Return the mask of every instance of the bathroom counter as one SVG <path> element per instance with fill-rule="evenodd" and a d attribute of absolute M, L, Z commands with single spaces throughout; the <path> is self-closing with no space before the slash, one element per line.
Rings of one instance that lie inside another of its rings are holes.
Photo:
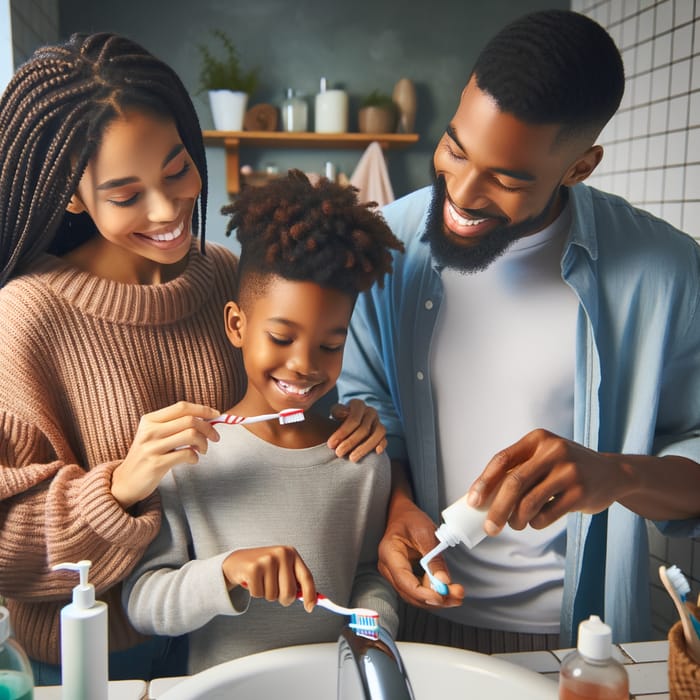
<path fill-rule="evenodd" d="M 109 693 L 108 700 L 144 700 L 149 697 L 148 692 L 148 684 L 141 680 L 125 680 L 121 681 L 111 681 L 109 684 Z M 34 693 L 34 700 L 64 700 L 62 696 L 62 690 L 60 686 L 45 686 L 35 688 Z"/>
<path fill-rule="evenodd" d="M 667 668 L 668 648 L 668 641 L 653 641 L 617 645 L 615 649 L 615 656 L 626 665 L 630 682 L 630 690 L 632 697 L 638 700 L 669 700 Z M 154 679 L 149 685 L 142 681 L 114 681 L 109 684 L 109 700 L 155 700 L 167 690 L 182 680 L 181 678 Z M 500 658 L 550 677 L 554 683 L 558 681 L 559 664 L 571 649 L 549 651 L 527 652 L 494 655 Z M 38 687 L 34 694 L 35 700 L 61 700 L 61 687 Z"/>
<path fill-rule="evenodd" d="M 631 696 L 636 699 L 651 700 L 669 700 L 669 689 L 667 665 L 668 657 L 668 641 L 661 641 L 640 642 L 616 645 L 615 650 L 615 657 L 625 665 L 628 673 Z M 495 655 L 501 658 L 552 678 L 554 682 L 558 681 L 559 666 L 561 662 L 572 649 L 526 652 Z"/>

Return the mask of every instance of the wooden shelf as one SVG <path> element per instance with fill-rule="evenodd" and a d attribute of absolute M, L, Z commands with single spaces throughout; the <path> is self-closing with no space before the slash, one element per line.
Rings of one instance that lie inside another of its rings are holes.
<path fill-rule="evenodd" d="M 225 147 L 226 156 L 227 193 L 234 195 L 240 191 L 240 163 L 239 150 L 240 146 L 306 149 L 310 148 L 327 149 L 362 149 L 376 141 L 385 150 L 405 147 L 418 141 L 418 134 L 399 134 L 339 133 L 335 134 L 307 132 L 255 131 L 222 131 L 204 130 L 203 135 L 205 145 Z"/>

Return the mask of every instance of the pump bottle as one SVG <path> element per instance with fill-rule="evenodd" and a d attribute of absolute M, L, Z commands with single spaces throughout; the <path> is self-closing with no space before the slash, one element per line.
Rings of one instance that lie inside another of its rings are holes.
<path fill-rule="evenodd" d="M 93 585 L 88 582 L 88 575 L 91 564 L 90 560 L 83 560 L 77 563 L 64 563 L 53 566 L 54 570 L 67 570 L 79 572 L 80 582 L 73 590 L 73 601 L 61 610 L 61 640 L 62 696 L 63 700 L 108 700 L 108 615 L 106 603 L 95 600 L 95 590 Z"/>
<path fill-rule="evenodd" d="M 6 607 L 0 606 L 0 697 L 4 700 L 32 700 L 33 696 L 34 680 L 29 660 L 21 646 L 10 635 L 10 613 Z"/>
<path fill-rule="evenodd" d="M 623 665 L 612 657 L 612 630 L 596 615 L 591 615 L 588 619 L 579 624 L 577 649 L 569 654 L 561 664 L 559 680 L 559 700 L 629 700 L 629 683 L 627 673 Z"/>

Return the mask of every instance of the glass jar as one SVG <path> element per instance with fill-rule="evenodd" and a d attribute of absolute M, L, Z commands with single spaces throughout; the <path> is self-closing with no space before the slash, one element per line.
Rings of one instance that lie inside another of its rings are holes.
<path fill-rule="evenodd" d="M 291 88 L 287 88 L 286 97 L 282 104 L 281 110 L 283 130 L 287 132 L 303 132 L 307 131 L 308 125 L 308 109 L 307 102 Z"/>

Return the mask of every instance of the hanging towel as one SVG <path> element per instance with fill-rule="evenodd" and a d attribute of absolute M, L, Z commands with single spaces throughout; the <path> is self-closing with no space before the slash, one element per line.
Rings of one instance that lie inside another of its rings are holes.
<path fill-rule="evenodd" d="M 359 189 L 358 198 L 360 202 L 375 201 L 380 208 L 394 200 L 394 193 L 389 177 L 384 154 L 379 143 L 375 141 L 369 144 L 362 155 L 350 179 L 350 184 Z"/>

